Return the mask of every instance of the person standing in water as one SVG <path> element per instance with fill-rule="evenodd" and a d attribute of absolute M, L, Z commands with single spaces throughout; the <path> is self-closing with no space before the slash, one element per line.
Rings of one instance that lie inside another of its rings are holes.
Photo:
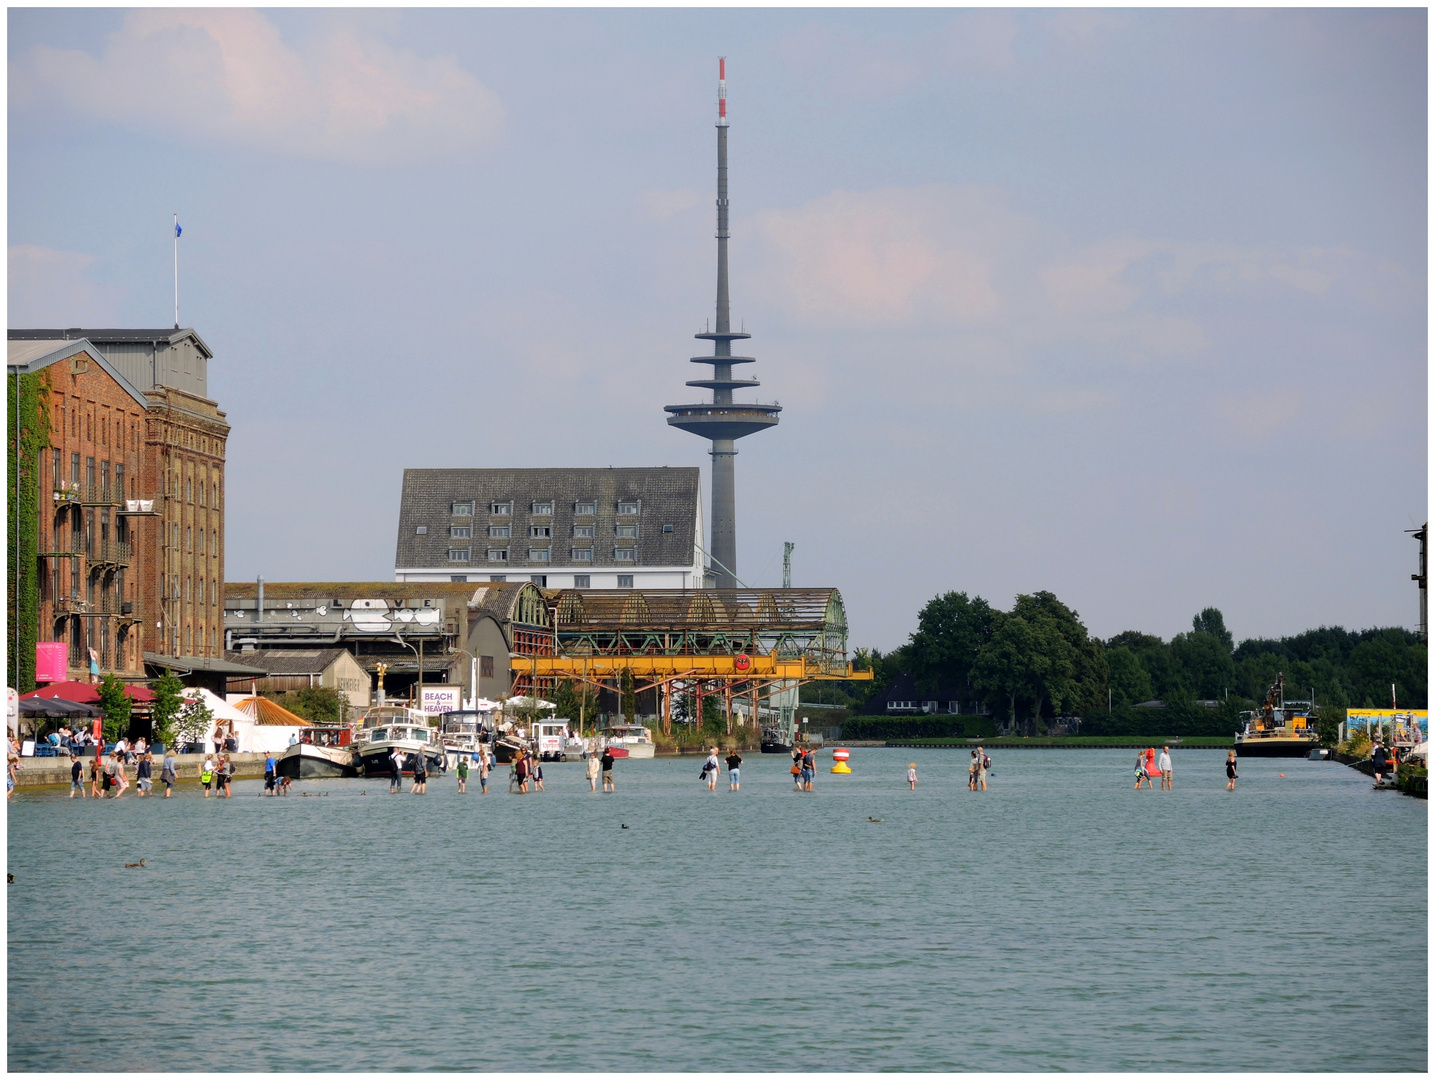
<path fill-rule="evenodd" d="M 907 780 L 909 784 L 909 789 L 914 792 L 917 781 L 917 772 L 915 763 L 910 763 L 907 772 Z"/>
<path fill-rule="evenodd" d="M 585 774 L 590 786 L 590 792 L 596 792 L 599 773 L 599 760 L 597 754 L 589 753 L 585 765 Z"/>
<path fill-rule="evenodd" d="M 1146 760 L 1143 752 L 1138 751 L 1138 755 L 1135 765 L 1135 790 L 1139 790 L 1144 782 L 1148 788 L 1152 787 L 1149 775 L 1146 770 Z"/>
<path fill-rule="evenodd" d="M 171 750 L 167 745 L 162 763 L 161 780 L 165 786 L 164 798 L 170 798 L 173 786 L 177 781 L 177 760 Z"/>
<path fill-rule="evenodd" d="M 604 752 L 600 760 L 601 767 L 602 789 L 604 793 L 616 791 L 613 776 L 613 765 L 615 760 L 610 749 L 605 748 Z"/>
<path fill-rule="evenodd" d="M 402 770 L 404 758 L 404 753 L 396 747 L 389 753 L 390 781 L 390 794 L 402 793 Z"/>
<path fill-rule="evenodd" d="M 1169 746 L 1164 746 L 1157 762 L 1157 767 L 1161 773 L 1162 781 L 1161 790 L 1173 790 L 1173 772 Z"/>
<path fill-rule="evenodd" d="M 702 773 L 705 779 L 708 791 L 715 791 L 719 767 L 719 763 L 716 747 L 712 747 L 702 767 Z"/>
<path fill-rule="evenodd" d="M 1225 766 L 1228 782 L 1226 786 L 1226 790 L 1231 791 L 1235 790 L 1236 781 L 1238 777 L 1237 772 L 1237 765 L 1236 754 L 1234 750 L 1229 750 L 1228 756 Z"/>
<path fill-rule="evenodd" d="M 975 791 L 977 788 L 977 773 L 979 766 L 978 752 L 974 749 L 971 753 L 971 759 L 969 763 L 969 771 L 968 784 L 969 790 Z"/>
<path fill-rule="evenodd" d="M 976 790 L 987 791 L 987 773 L 990 766 L 990 759 L 985 755 L 984 748 L 979 746 L 976 751 Z"/>
<path fill-rule="evenodd" d="M 735 747 L 730 750 L 725 762 L 729 770 L 730 782 L 730 792 L 740 790 L 740 767 L 743 760 Z"/>
<path fill-rule="evenodd" d="M 491 769 L 491 761 L 485 749 L 481 748 L 478 753 L 479 778 L 481 794 L 487 794 L 487 784 Z"/>
<path fill-rule="evenodd" d="M 459 754 L 457 760 L 456 769 L 459 793 L 466 793 L 466 784 L 469 773 L 469 756 L 466 754 Z"/>
<path fill-rule="evenodd" d="M 411 787 L 411 794 L 426 794 L 427 768 L 426 758 L 421 750 L 414 755 L 413 776 L 413 783 Z"/>

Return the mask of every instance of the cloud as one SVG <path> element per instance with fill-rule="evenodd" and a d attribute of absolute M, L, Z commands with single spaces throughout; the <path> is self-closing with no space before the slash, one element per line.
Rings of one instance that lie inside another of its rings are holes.
<path fill-rule="evenodd" d="M 118 324 L 121 305 L 126 295 L 126 289 L 93 281 L 88 274 L 99 261 L 94 255 L 30 245 L 10 246 L 7 253 L 9 325 L 13 327 L 62 327 Z"/>
<path fill-rule="evenodd" d="M 639 203 L 650 216 L 659 221 L 667 221 L 680 214 L 708 203 L 711 196 L 690 187 L 676 189 L 650 189 L 639 194 Z"/>
<path fill-rule="evenodd" d="M 230 141 L 282 154 L 368 165 L 459 154 L 493 140 L 502 129 L 503 109 L 497 95 L 464 70 L 453 56 L 421 57 L 408 50 L 395 50 L 371 30 L 340 26 L 301 52 L 285 43 L 276 26 L 258 12 L 232 9 L 184 10 L 164 9 L 129 12 L 98 58 L 82 51 L 37 46 L 11 67 L 11 108 L 35 110 L 54 107 L 162 136 L 197 142 Z"/>
<path fill-rule="evenodd" d="M 1276 435 L 1293 423 L 1300 414 L 1302 401 L 1301 393 L 1286 387 L 1236 396 L 1229 395 L 1219 398 L 1216 404 L 1217 413 L 1230 425 L 1230 434 L 1240 440 L 1247 441 L 1265 439 Z"/>
<path fill-rule="evenodd" d="M 1421 284 L 1390 262 L 1352 251 L 1271 246 L 1245 248 L 1132 236 L 1110 237 L 1076 248 L 1060 229 L 1011 208 L 1005 194 L 995 188 L 933 184 L 860 192 L 838 191 L 791 209 L 765 211 L 738 225 L 739 236 L 752 236 L 752 276 L 760 304 L 811 329 L 948 334 L 954 331 L 1002 336 L 1012 344 L 1014 358 L 1039 349 L 1055 355 L 1074 346 L 1088 362 L 1104 357 L 1125 364 L 1196 357 L 1210 345 L 1204 323 L 1225 308 L 1232 293 L 1264 301 L 1337 303 L 1373 311 L 1419 303 Z"/>
<path fill-rule="evenodd" d="M 775 300 L 801 321 L 832 326 L 896 326 L 924 323 L 972 325 L 994 317 L 1003 304 L 993 278 L 992 239 L 1020 234 L 1028 227 L 1024 218 L 1009 213 L 991 192 L 978 188 L 929 185 L 915 188 L 888 188 L 866 193 L 836 192 L 790 211 L 766 211 L 755 219 L 758 293 Z"/>

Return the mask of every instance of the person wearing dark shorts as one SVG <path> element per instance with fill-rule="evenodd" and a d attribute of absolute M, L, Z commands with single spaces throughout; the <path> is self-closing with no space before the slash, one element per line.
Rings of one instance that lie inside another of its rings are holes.
<path fill-rule="evenodd" d="M 85 797 L 85 793 L 83 777 L 83 766 L 76 754 L 70 753 L 71 767 L 71 784 L 69 798 L 74 798 L 77 790 L 81 798 Z"/>
<path fill-rule="evenodd" d="M 615 760 L 610 750 L 605 749 L 600 761 L 601 770 L 602 788 L 603 792 L 610 792 L 615 790 L 613 775 L 613 765 Z"/>
<path fill-rule="evenodd" d="M 1227 790 L 1234 792 L 1237 778 L 1237 764 L 1236 755 L 1234 750 L 1229 750 L 1225 767 L 1228 780 L 1226 787 Z"/>
<path fill-rule="evenodd" d="M 413 782 L 411 788 L 411 794 L 426 794 L 427 764 L 424 754 L 420 751 L 414 755 L 413 774 Z"/>
<path fill-rule="evenodd" d="M 275 791 L 277 772 L 275 759 L 272 752 L 266 754 L 264 780 L 264 788 L 265 794 L 272 797 Z"/>

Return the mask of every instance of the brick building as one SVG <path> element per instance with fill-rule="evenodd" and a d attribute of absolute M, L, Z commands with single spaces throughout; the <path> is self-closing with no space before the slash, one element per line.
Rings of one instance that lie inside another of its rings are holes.
<path fill-rule="evenodd" d="M 34 618 L 38 641 L 67 641 L 71 676 L 86 678 L 92 654 L 101 669 L 141 678 L 147 664 L 189 669 L 201 658 L 223 659 L 224 454 L 229 427 L 221 410 L 206 396 L 209 349 L 193 330 L 71 330 L 10 330 L 7 369 L 42 398 L 48 414 L 48 441 L 34 466 L 39 505 L 34 537 L 21 538 L 22 556 L 38 563 L 38 591 L 32 612 L 16 610 L 20 618 Z"/>

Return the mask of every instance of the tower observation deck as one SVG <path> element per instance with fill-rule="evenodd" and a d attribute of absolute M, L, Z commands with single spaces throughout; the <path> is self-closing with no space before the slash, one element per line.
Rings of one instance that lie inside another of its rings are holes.
<path fill-rule="evenodd" d="M 755 357 L 732 354 L 732 342 L 751 338 L 749 333 L 731 330 L 728 267 L 729 212 L 725 59 L 720 59 L 717 131 L 717 231 L 718 253 L 715 327 L 694 336 L 713 343 L 713 355 L 692 357 L 690 362 L 713 365 L 712 377 L 688 381 L 685 385 L 713 391 L 711 402 L 665 406 L 669 425 L 710 440 L 712 463 L 712 520 L 709 550 L 718 588 L 736 589 L 735 440 L 777 425 L 781 406 L 773 404 L 743 403 L 733 401 L 733 391 L 760 386 L 756 378 L 733 378 L 734 365 L 755 363 Z"/>

